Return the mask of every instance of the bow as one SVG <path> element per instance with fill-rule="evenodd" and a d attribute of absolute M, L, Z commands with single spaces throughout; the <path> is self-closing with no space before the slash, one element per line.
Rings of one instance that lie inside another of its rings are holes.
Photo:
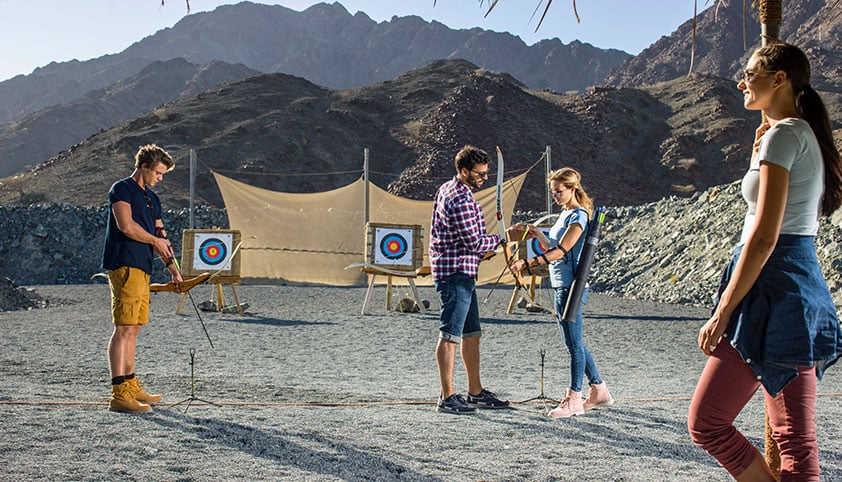
<path fill-rule="evenodd" d="M 496 215 L 501 238 L 501 243 L 505 243 L 507 240 L 507 236 L 503 216 L 503 191 L 504 169 L 504 161 L 501 149 L 497 145 L 496 149 L 497 155 L 497 168 L 496 191 Z"/>
<path fill-rule="evenodd" d="M 503 275 L 509 267 L 512 260 L 517 251 L 517 247 L 510 257 L 506 252 L 506 243 L 508 242 L 505 224 L 503 217 L 503 191 L 504 169 L 504 161 L 501 149 L 497 145 L 496 149 L 498 162 L 497 167 L 496 192 L 496 215 L 505 260 L 505 266 L 498 276 L 484 302 L 487 303 L 490 297 Z M 514 275 L 515 284 L 517 289 L 522 288 L 519 275 Z"/>
<path fill-rule="evenodd" d="M 211 282 L 218 277 L 220 277 L 223 271 L 230 269 L 229 267 L 225 267 L 223 262 L 223 268 L 217 269 L 216 271 L 212 272 L 208 280 Z M 234 249 L 227 259 L 233 261 L 234 257 L 241 248 L 245 240 L 241 240 Z M 257 236 L 251 236 L 245 239 L 255 239 Z"/>
<path fill-rule="evenodd" d="M 208 341 L 212 348 L 215 348 L 196 304 L 193 298 L 190 290 L 188 289 L 187 294 L 194 308 L 194 310 L 199 320 Z M 170 250 L 171 260 L 175 263 L 175 267 L 180 274 L 182 272 L 180 264 L 172 251 L 172 249 L 170 246 Z"/>
<path fill-rule="evenodd" d="M 193 298 L 190 289 L 186 293 L 202 326 L 204 332 L 212 348 L 215 348 L 198 308 Z M 182 271 L 181 266 L 174 254 L 171 245 L 170 247 L 170 255 L 172 260 L 175 264 L 177 270 L 180 274 Z M 212 281 L 227 269 L 223 267 L 214 272 L 208 277 L 207 281 Z M 228 259 L 233 259 L 236 254 L 240 249 L 244 241 L 245 240 L 241 240 L 232 252 Z M 256 236 L 252 236 L 246 239 L 251 239 L 256 238 Z"/>

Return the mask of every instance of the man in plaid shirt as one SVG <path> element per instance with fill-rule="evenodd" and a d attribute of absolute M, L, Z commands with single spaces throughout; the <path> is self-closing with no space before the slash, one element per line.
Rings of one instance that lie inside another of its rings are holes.
<path fill-rule="evenodd" d="M 491 392 L 483 388 L 480 379 L 480 355 L 479 344 L 481 332 L 475 283 L 480 259 L 484 254 L 494 250 L 504 241 L 499 234 L 487 235 L 482 206 L 474 199 L 472 189 L 479 189 L 488 177 L 489 156 L 486 152 L 472 146 L 464 146 L 455 157 L 456 176 L 438 189 L 433 208 L 429 250 L 432 276 L 441 301 L 440 335 L 436 349 L 436 356 L 441 388 L 437 411 L 460 414 L 474 414 L 478 408 L 509 408 L 509 402 L 500 400 Z M 468 379 L 467 400 L 453 390 L 453 369 L 455 361 L 456 346 L 461 340 L 461 355 Z"/>

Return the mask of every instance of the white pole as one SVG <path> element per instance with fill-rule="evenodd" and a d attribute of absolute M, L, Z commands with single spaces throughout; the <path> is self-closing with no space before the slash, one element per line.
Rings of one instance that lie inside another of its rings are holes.
<path fill-rule="evenodd" d="M 192 229 L 194 228 L 194 195 L 195 177 L 196 161 L 195 152 L 193 148 L 190 149 L 189 184 L 189 228 Z"/>
<path fill-rule="evenodd" d="M 364 170 L 365 192 L 364 219 L 367 226 L 369 219 L 369 149 L 364 147 Z"/>
<path fill-rule="evenodd" d="M 546 147 L 546 179 L 548 179 L 551 172 L 551 148 L 548 144 Z M 552 196 L 551 189 L 548 182 L 547 185 L 547 215 L 552 214 Z"/>

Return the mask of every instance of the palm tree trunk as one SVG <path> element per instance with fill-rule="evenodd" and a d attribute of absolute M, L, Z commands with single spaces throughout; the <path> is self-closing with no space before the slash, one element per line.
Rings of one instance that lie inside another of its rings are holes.
<path fill-rule="evenodd" d="M 759 18 L 761 26 L 761 42 L 764 47 L 771 41 L 778 41 L 780 38 L 780 29 L 782 18 L 782 0 L 758 0 Z"/>
<path fill-rule="evenodd" d="M 782 0 L 758 0 L 759 19 L 761 26 L 761 40 L 762 46 L 766 46 L 770 42 L 779 40 L 780 36 L 780 28 L 782 17 Z M 772 436 L 772 431 L 769 419 L 768 406 L 767 404 L 765 415 L 765 458 L 769 466 L 778 479 L 780 479 L 781 460 L 779 447 Z"/>

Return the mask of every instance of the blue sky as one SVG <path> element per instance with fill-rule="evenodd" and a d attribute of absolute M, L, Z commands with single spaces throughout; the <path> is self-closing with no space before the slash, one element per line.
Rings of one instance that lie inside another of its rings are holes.
<path fill-rule="evenodd" d="M 616 48 L 635 55 L 663 36 L 668 35 L 693 15 L 693 0 L 580 0 L 576 2 L 581 23 L 576 24 L 572 0 L 555 0 L 538 32 L 534 31 L 546 0 L 530 23 L 530 17 L 540 0 L 501 0 L 488 17 L 483 17 L 490 3 L 486 0 L 481 8 L 479 0 L 437 0 L 435 8 L 432 0 L 340 0 L 351 13 L 362 11 L 376 21 L 387 21 L 394 16 L 416 15 L 428 20 L 436 20 L 452 28 L 481 28 L 512 33 L 531 45 L 542 39 L 558 37 L 565 44 L 577 39 L 601 48 Z M 4 24 L 0 32 L 0 45 L 4 46 L 0 69 L 0 81 L 21 74 L 26 74 L 53 61 L 86 60 L 106 54 L 118 53 L 133 43 L 164 28 L 172 26 L 187 14 L 185 0 L 166 0 L 164 7 L 159 0 L 0 0 L 0 16 Z M 191 13 L 213 10 L 219 5 L 237 3 L 237 1 L 190 0 Z M 278 4 L 299 11 L 320 2 L 309 0 L 269 1 L 255 0 L 255 3 Z M 709 6 L 714 0 L 698 0 L 700 10 Z"/>

